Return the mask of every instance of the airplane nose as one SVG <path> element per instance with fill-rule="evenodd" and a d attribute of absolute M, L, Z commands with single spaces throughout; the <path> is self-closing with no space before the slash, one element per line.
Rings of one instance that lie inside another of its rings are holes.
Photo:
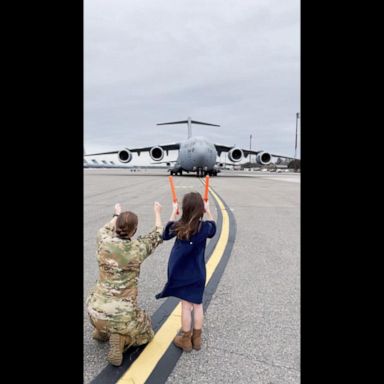
<path fill-rule="evenodd" d="M 199 167 L 203 167 L 207 165 L 208 164 L 205 164 L 207 160 L 207 148 L 203 145 L 199 145 L 195 147 L 195 151 L 194 156 L 196 165 Z"/>

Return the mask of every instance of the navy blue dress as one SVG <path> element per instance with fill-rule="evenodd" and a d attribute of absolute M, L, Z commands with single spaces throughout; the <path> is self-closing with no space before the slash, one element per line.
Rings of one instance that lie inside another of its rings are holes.
<path fill-rule="evenodd" d="M 201 221 L 201 225 L 199 231 L 188 240 L 184 240 L 176 239 L 175 243 L 172 249 L 168 264 L 168 280 L 162 292 L 156 295 L 156 299 L 172 296 L 197 304 L 201 304 L 202 302 L 206 278 L 205 255 L 206 239 L 214 236 L 216 232 L 216 226 L 215 221 Z M 164 227 L 163 240 L 169 240 L 176 236 L 172 230 L 172 226 L 175 222 L 171 221 Z"/>

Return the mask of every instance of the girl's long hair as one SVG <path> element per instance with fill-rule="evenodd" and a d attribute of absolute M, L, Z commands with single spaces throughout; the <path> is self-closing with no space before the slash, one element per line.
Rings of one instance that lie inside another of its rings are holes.
<path fill-rule="evenodd" d="M 199 228 L 200 220 L 203 216 L 205 211 L 204 206 L 204 202 L 200 193 L 196 192 L 192 192 L 184 195 L 182 203 L 182 216 L 179 221 L 174 224 L 172 229 L 176 234 L 177 238 L 183 240 L 187 240 L 194 234 L 198 232 Z"/>

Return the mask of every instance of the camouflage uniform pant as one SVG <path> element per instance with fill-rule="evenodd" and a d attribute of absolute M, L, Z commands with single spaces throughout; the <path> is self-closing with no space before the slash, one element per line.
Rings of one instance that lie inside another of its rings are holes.
<path fill-rule="evenodd" d="M 137 308 L 135 311 L 136 316 L 134 321 L 126 322 L 113 319 L 104 320 L 95 318 L 90 315 L 90 322 L 100 333 L 109 335 L 112 333 L 117 333 L 125 336 L 129 336 L 133 341 L 133 345 L 137 346 L 145 344 L 149 342 L 154 338 L 154 334 L 149 316 L 141 309 Z"/>

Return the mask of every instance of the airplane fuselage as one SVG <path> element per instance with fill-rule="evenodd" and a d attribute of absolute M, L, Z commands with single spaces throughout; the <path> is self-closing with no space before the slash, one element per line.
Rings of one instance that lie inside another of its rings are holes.
<path fill-rule="evenodd" d="M 192 137 L 181 143 L 177 162 L 179 166 L 182 170 L 188 171 L 198 171 L 209 172 L 214 171 L 217 157 L 217 152 L 215 146 L 205 138 L 200 136 L 195 136 L 197 137 Z"/>

